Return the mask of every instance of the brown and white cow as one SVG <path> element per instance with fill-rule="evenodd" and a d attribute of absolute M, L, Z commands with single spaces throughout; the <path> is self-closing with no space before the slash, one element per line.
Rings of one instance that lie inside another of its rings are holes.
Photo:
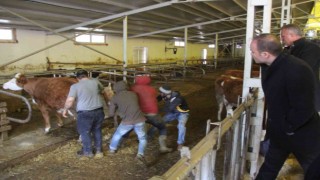
<path fill-rule="evenodd" d="M 51 127 L 50 120 L 49 111 L 55 111 L 58 119 L 58 127 L 63 125 L 62 115 L 61 114 L 71 85 L 77 82 L 77 80 L 73 78 L 62 77 L 56 78 L 47 78 L 43 77 L 27 78 L 25 75 L 18 73 L 15 78 L 4 84 L 3 87 L 5 89 L 16 90 L 20 90 L 24 89 L 35 101 L 37 105 L 43 116 L 45 123 L 45 133 L 49 132 Z"/>
<path fill-rule="evenodd" d="M 216 100 L 218 104 L 218 113 L 217 115 L 218 121 L 221 121 L 221 115 L 223 108 L 224 107 L 225 107 L 227 112 L 227 116 L 232 116 L 233 114 L 233 108 L 238 106 L 239 102 L 239 98 L 242 94 L 243 84 L 243 70 L 226 70 L 221 76 L 216 79 L 215 84 L 215 92 Z M 252 71 L 251 73 L 251 77 L 259 77 L 259 71 Z"/>

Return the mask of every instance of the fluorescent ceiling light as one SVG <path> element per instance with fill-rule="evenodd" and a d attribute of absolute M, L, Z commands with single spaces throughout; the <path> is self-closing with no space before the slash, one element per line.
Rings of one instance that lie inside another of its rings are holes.
<path fill-rule="evenodd" d="M 9 23 L 11 21 L 4 19 L 0 19 L 0 23 Z"/>
<path fill-rule="evenodd" d="M 93 28 L 81 27 L 76 28 L 74 29 L 81 30 L 93 30 Z M 105 31 L 102 29 L 94 29 L 94 31 L 101 32 Z"/>

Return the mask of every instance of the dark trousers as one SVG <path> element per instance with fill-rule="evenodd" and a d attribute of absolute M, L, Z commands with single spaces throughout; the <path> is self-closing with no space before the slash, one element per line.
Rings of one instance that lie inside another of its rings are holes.
<path fill-rule="evenodd" d="M 147 120 L 146 119 L 146 123 L 151 124 L 153 127 L 151 127 L 149 131 L 147 133 L 148 136 L 152 136 L 154 132 L 154 127 L 157 128 L 159 131 L 159 135 L 167 135 L 167 132 L 166 125 L 162 120 L 160 116 L 160 115 L 156 114 L 158 115 L 147 115 L 145 116 Z M 123 136 L 125 138 L 129 137 L 129 135 L 132 130 L 130 131 Z"/>
<path fill-rule="evenodd" d="M 305 175 L 305 180 L 319 180 L 320 178 L 320 155 L 316 158 L 318 159 L 316 159 L 312 162 Z"/>
<path fill-rule="evenodd" d="M 295 130 L 293 134 L 288 134 L 282 131 L 281 126 L 269 126 L 269 132 L 267 128 L 267 134 L 270 140 L 269 148 L 265 157 L 265 160 L 256 178 L 258 180 L 275 180 L 279 172 L 290 153 L 294 155 L 303 169 L 306 175 L 309 169 L 317 165 L 312 165 L 315 161 L 320 154 L 320 119 L 319 114 L 315 112 L 305 124 L 299 128 Z M 310 170 L 310 177 L 312 174 L 312 172 L 317 172 Z M 274 125 L 278 125 L 281 123 L 273 124 Z"/>
<path fill-rule="evenodd" d="M 257 174 L 256 180 L 275 180 L 279 172 L 290 153 L 289 151 L 285 151 L 279 147 L 278 147 L 271 142 L 270 143 L 267 153 L 266 152 L 265 160 L 259 171 L 258 176 Z"/>
<path fill-rule="evenodd" d="M 101 129 L 104 118 L 104 113 L 102 108 L 101 108 L 89 111 L 81 111 L 77 112 L 78 117 L 77 118 L 77 126 L 78 132 L 81 136 L 83 147 L 83 153 L 86 155 L 92 154 L 92 139 L 93 137 L 94 146 L 97 152 L 102 152 L 102 136 Z"/>

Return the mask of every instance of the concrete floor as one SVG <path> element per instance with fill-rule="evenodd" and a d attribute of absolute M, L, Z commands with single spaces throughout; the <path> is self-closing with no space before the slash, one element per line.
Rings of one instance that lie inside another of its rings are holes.
<path fill-rule="evenodd" d="M 53 129 L 52 131 L 45 135 L 44 134 L 44 129 L 41 127 L 37 127 L 37 123 L 31 122 L 28 126 L 22 125 L 15 125 L 19 127 L 19 134 L 13 130 L 9 135 L 9 139 L 4 141 L 0 143 L 0 169 L 2 169 L 13 166 L 23 161 L 31 158 L 43 153 L 50 151 L 54 148 L 63 144 L 68 140 L 76 138 L 78 136 L 74 125 L 75 121 L 67 120 L 62 128 Z M 33 115 L 32 122 L 39 114 L 39 112 Z M 32 130 L 30 130 L 30 126 L 34 126 Z"/>

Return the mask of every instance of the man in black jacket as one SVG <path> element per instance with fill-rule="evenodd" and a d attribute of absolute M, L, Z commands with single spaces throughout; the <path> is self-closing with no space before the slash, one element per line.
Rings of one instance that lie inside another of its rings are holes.
<path fill-rule="evenodd" d="M 293 153 L 306 173 L 311 163 L 317 158 L 320 153 L 320 118 L 315 108 L 314 99 L 314 93 L 312 93 L 315 87 L 314 75 L 310 67 L 302 60 L 282 52 L 282 47 L 280 42 L 276 36 L 269 34 L 263 34 L 252 39 L 250 47 L 255 62 L 261 64 L 263 70 L 262 85 L 268 110 L 268 121 L 266 133 L 271 142 L 263 164 L 258 174 L 256 179 L 262 179 L 271 180 L 276 179 L 277 175 L 284 163 L 290 153 Z"/>
<path fill-rule="evenodd" d="M 303 33 L 301 29 L 297 25 L 293 24 L 286 24 L 288 25 L 284 25 L 281 29 L 281 38 L 283 45 L 287 47 L 288 51 L 286 51 L 290 54 L 303 60 L 309 64 L 313 71 L 315 76 L 316 82 L 316 87 L 315 91 L 316 95 L 315 97 L 316 101 L 315 100 L 317 110 L 320 114 L 320 82 L 319 78 L 320 56 L 320 47 L 316 44 L 302 37 Z"/>

